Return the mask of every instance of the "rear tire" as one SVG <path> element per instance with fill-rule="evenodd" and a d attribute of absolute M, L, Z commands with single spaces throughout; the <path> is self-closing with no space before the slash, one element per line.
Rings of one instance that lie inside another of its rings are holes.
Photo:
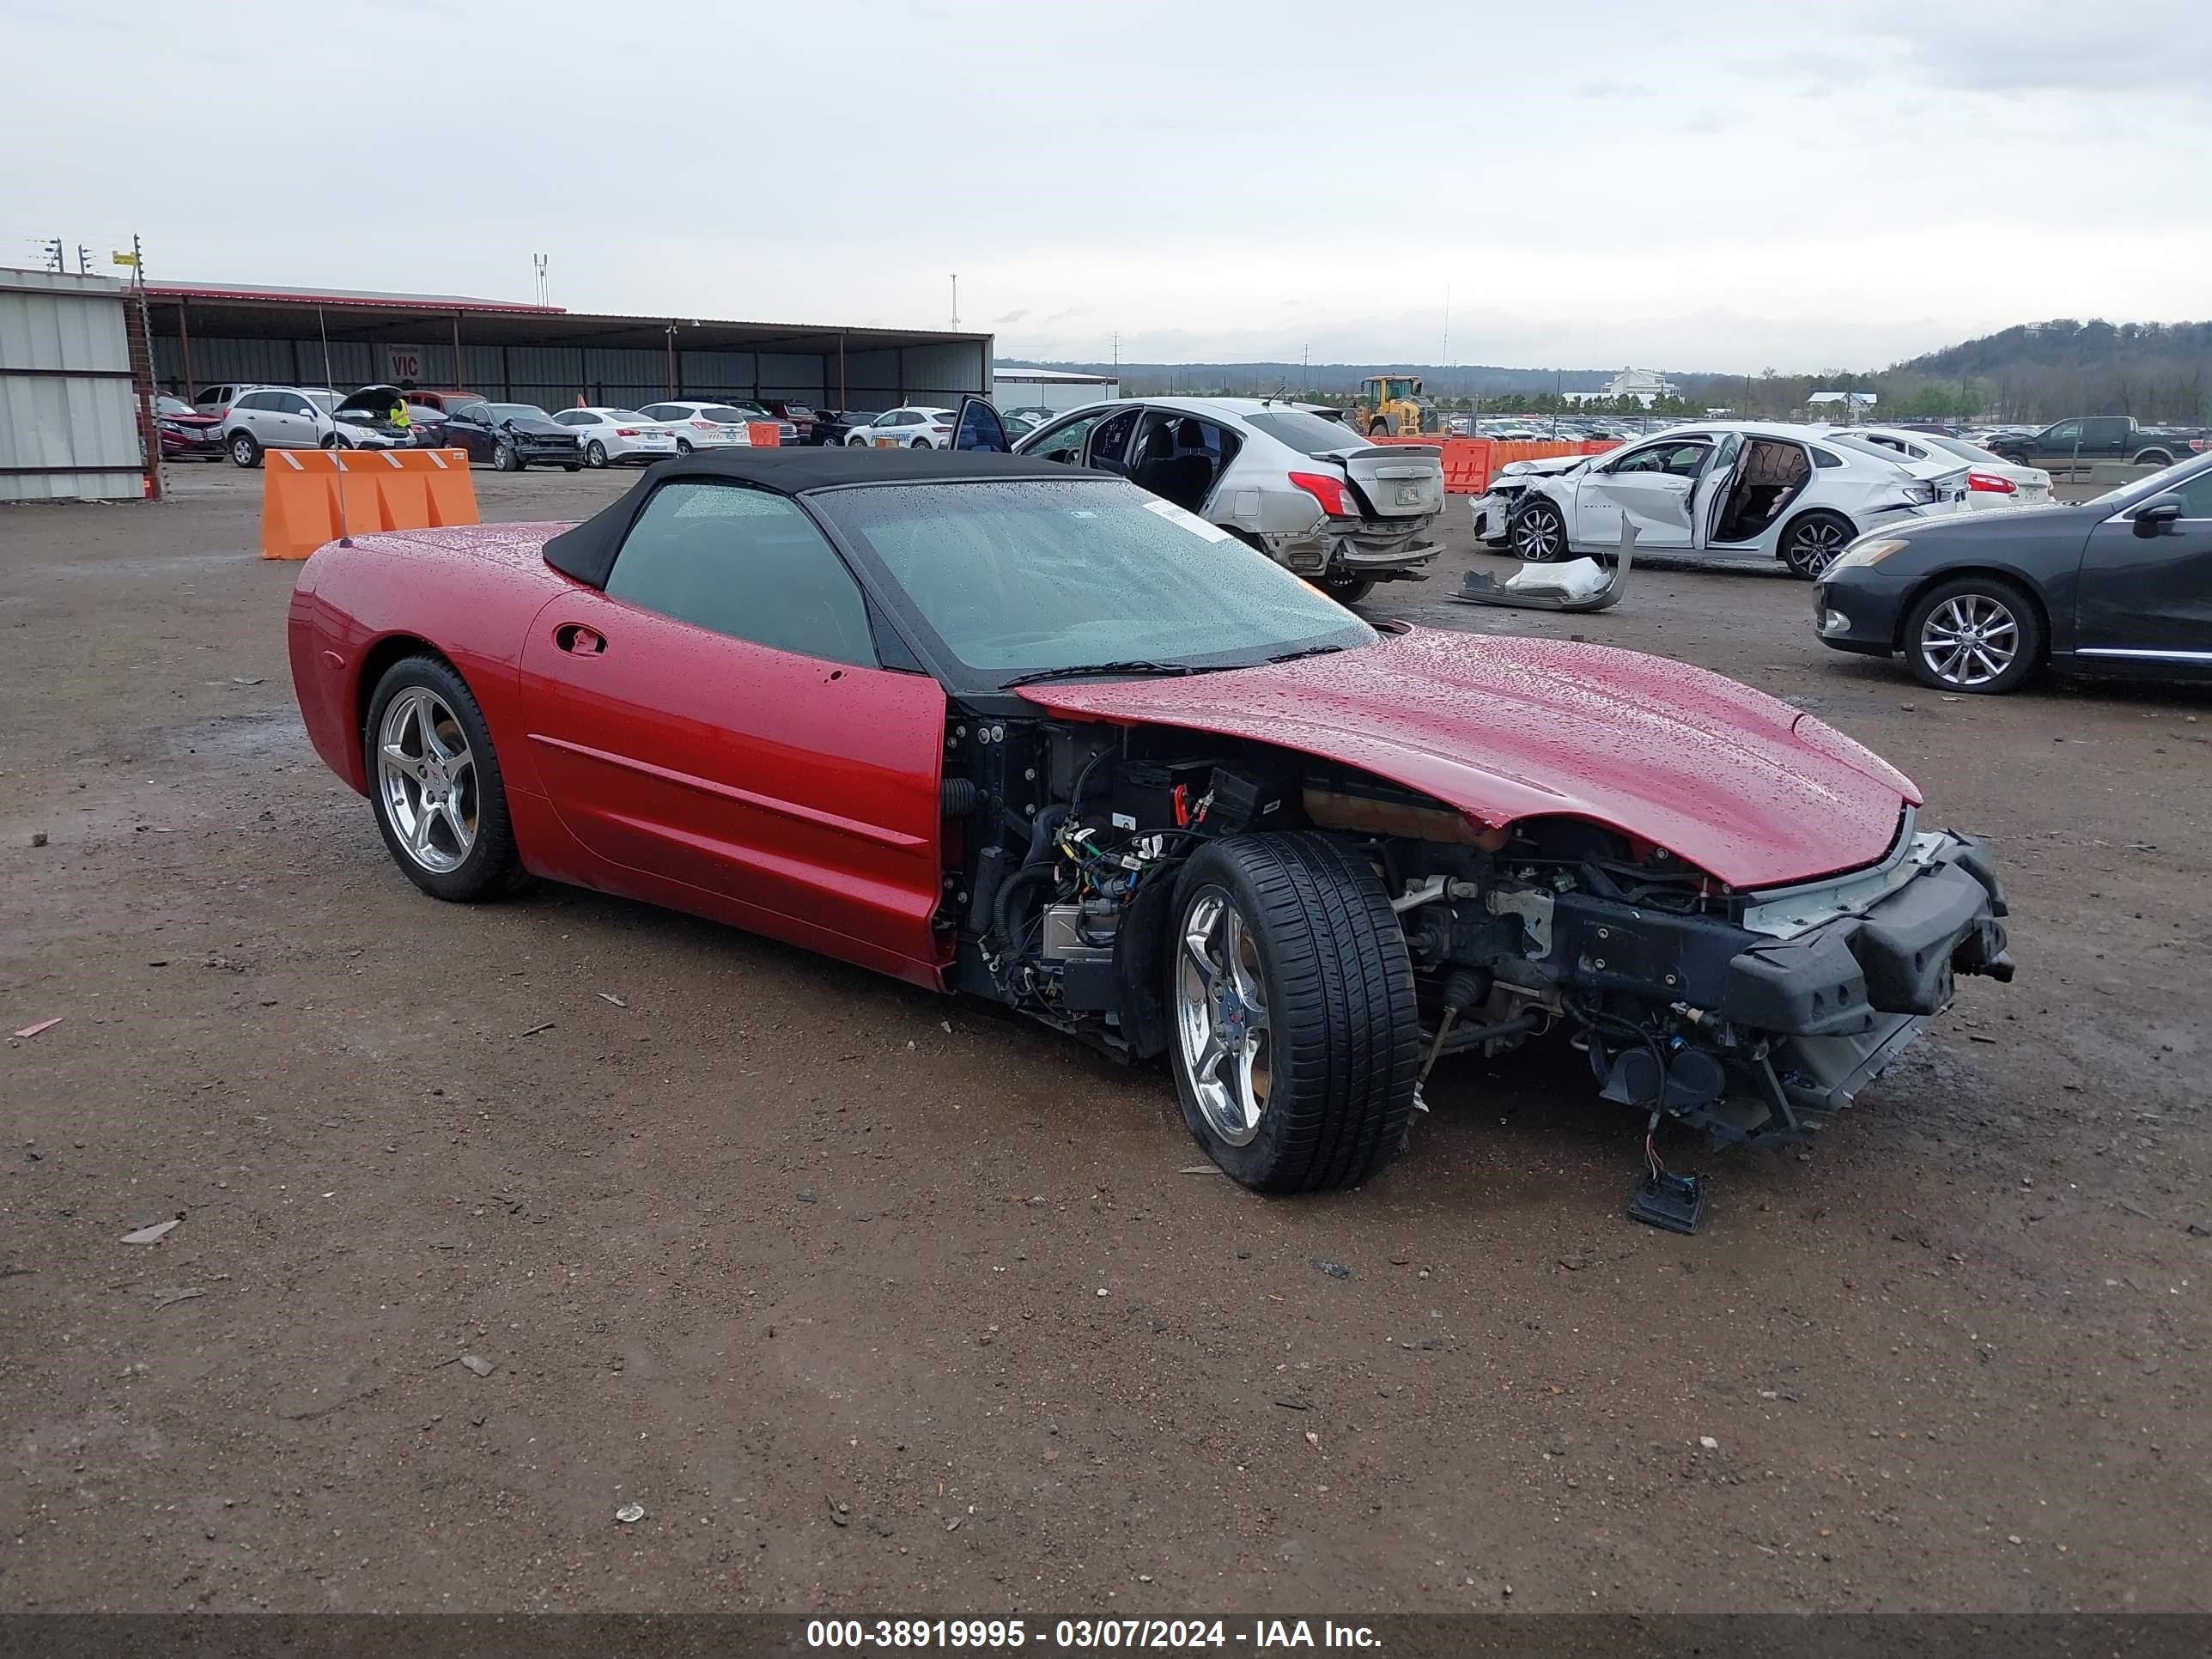
<path fill-rule="evenodd" d="M 1564 519 L 1557 506 L 1547 498 L 1532 495 L 1508 520 L 1506 541 L 1514 556 L 1526 562 L 1547 563 L 1558 562 L 1567 556 L 1568 545 Z"/>
<path fill-rule="evenodd" d="M 404 658 L 386 672 L 373 695 L 362 736 L 373 811 L 387 849 L 404 873 L 427 894 L 451 902 L 473 902 L 512 892 L 524 882 L 498 761 L 481 708 L 464 680 L 450 665 L 432 656 Z M 451 801 L 427 804 L 426 789 Z M 434 769 L 425 776 L 425 757 L 434 757 Z M 416 833 L 427 819 L 428 834 Z"/>
<path fill-rule="evenodd" d="M 677 454 L 680 457 L 690 457 L 694 452 L 694 447 L 688 439 L 679 437 L 676 443 Z"/>
<path fill-rule="evenodd" d="M 1179 884 L 1166 976 L 1175 1026 L 1169 1057 L 1187 1126 L 1212 1159 L 1240 1183 L 1265 1193 L 1283 1194 L 1354 1187 L 1383 1169 L 1403 1145 L 1414 1104 L 1420 1033 L 1413 974 L 1402 931 L 1373 868 L 1328 837 L 1306 832 L 1240 836 L 1208 844 L 1190 860 Z"/>
<path fill-rule="evenodd" d="M 1344 605 L 1352 605 L 1365 599 L 1376 585 L 1372 579 L 1357 578 L 1324 578 L 1320 585 L 1328 596 Z"/>
<path fill-rule="evenodd" d="M 1778 545 L 1778 556 L 1795 575 L 1806 580 L 1816 580 L 1853 539 L 1856 532 L 1850 522 L 1837 513 L 1817 510 L 1802 514 L 1785 528 Z"/>
<path fill-rule="evenodd" d="M 260 465 L 263 453 L 262 447 L 251 434 L 241 430 L 234 434 L 228 441 L 228 453 L 233 463 L 240 468 L 250 469 Z"/>
<path fill-rule="evenodd" d="M 910 447 L 920 450 L 927 450 L 933 447 L 929 441 L 923 438 L 917 438 L 912 441 Z"/>
<path fill-rule="evenodd" d="M 2040 614 L 2025 591 L 2000 577 L 1973 574 L 1938 583 L 1921 597 L 1909 612 L 1903 632 L 1903 647 L 1910 668 L 1920 683 L 1944 692 L 2001 696 L 2019 688 L 2043 662 L 2046 635 Z"/>
<path fill-rule="evenodd" d="M 2163 450 L 2148 450 L 2133 458 L 2133 465 L 2159 468 L 2163 468 L 2173 465 L 2173 458 Z"/>
<path fill-rule="evenodd" d="M 1367 433 L 1370 437 L 1395 435 L 1394 422 L 1389 417 L 1378 417 L 1370 422 Z"/>

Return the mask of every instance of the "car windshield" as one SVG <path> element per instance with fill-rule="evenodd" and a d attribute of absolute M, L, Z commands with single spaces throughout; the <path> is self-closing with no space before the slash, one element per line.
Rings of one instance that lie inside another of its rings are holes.
<path fill-rule="evenodd" d="M 2091 498 L 2088 504 L 2111 503 L 2164 493 L 2174 489 L 2181 482 L 2212 470 L 2212 456 L 2191 456 L 2167 467 Z"/>
<path fill-rule="evenodd" d="M 1301 410 L 1267 410 L 1244 416 L 1249 426 L 1310 457 L 1362 446 L 1364 441 L 1354 431 L 1341 423 Z"/>
<path fill-rule="evenodd" d="M 157 399 L 158 412 L 165 414 L 196 414 L 199 411 L 179 398 L 167 394 L 161 394 Z"/>
<path fill-rule="evenodd" d="M 547 422 L 550 418 L 544 410 L 536 406 L 517 404 L 487 404 L 479 407 L 489 410 L 492 419 L 499 420 L 532 419 Z"/>
<path fill-rule="evenodd" d="M 1133 661 L 1203 667 L 1249 665 L 1294 650 L 1367 644 L 1375 630 L 1254 549 L 1202 520 L 1121 481 L 1071 479 L 865 487 L 819 493 L 811 501 L 845 536 L 872 550 L 949 653 L 968 668 L 996 680 L 1089 664 Z"/>
<path fill-rule="evenodd" d="M 309 401 L 326 414 L 333 413 L 338 402 L 334 393 L 325 392 L 302 393 Z"/>

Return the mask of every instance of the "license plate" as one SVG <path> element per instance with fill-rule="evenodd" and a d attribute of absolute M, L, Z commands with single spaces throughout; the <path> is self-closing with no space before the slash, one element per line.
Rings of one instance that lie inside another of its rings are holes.
<path fill-rule="evenodd" d="M 1397 485 L 1396 496 L 1397 503 L 1401 506 L 1413 506 L 1420 504 L 1423 499 L 1423 491 L 1418 484 L 1402 484 Z"/>
<path fill-rule="evenodd" d="M 734 439 L 739 435 L 742 428 L 733 426 L 724 426 L 719 428 L 720 435 L 725 438 Z"/>

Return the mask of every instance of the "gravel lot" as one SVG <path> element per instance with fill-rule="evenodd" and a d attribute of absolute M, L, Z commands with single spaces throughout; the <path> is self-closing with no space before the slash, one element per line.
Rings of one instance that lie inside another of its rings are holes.
<path fill-rule="evenodd" d="M 1803 585 L 1765 573 L 1644 568 L 1619 613 L 1544 620 L 1447 603 L 1470 554 L 1376 606 L 1447 628 L 1553 628 L 1705 664 L 1813 708 L 1917 777 L 1933 821 L 1990 835 L 2012 886 L 2015 985 L 1966 981 L 1958 1007 L 1807 1156 L 1674 1155 L 1716 1181 L 1705 1233 L 1668 1237 L 1622 1217 L 1639 1127 L 1600 1103 L 1565 1048 L 1440 1066 L 1411 1155 L 1363 1192 L 1316 1200 L 1263 1201 L 1200 1170 L 1164 1072 L 1121 1070 L 1043 1030 L 684 917 L 562 889 L 474 911 L 432 903 L 390 866 L 366 808 L 309 753 L 291 702 L 281 623 L 295 568 L 254 558 L 258 475 L 182 468 L 169 506 L 1 508 L 0 1029 L 62 1022 L 0 1050 L 7 1168 L 0 1190 L 1 1606 L 20 1608 L 1031 1610 L 2212 1609 L 2212 1418 L 2206 1389 L 2212 1113 L 2212 694 L 2054 685 L 2007 701 L 1953 701 L 1814 641 Z M 626 476 L 477 475 L 485 518 L 577 518 L 620 492 Z M 121 1237 L 181 1214 L 158 1245 Z"/>

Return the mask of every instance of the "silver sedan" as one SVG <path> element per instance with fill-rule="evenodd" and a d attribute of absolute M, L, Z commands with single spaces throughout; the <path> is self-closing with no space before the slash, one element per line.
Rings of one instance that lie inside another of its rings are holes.
<path fill-rule="evenodd" d="M 1281 400 L 1254 398 L 1139 398 L 1091 405 L 1056 417 L 1013 445 L 1017 453 L 1114 472 L 1246 541 L 1346 604 L 1364 598 L 1378 581 L 1421 579 L 1440 550 L 1428 534 L 1444 502 L 1441 452 L 1432 445 L 1372 445 L 1338 422 Z"/>

